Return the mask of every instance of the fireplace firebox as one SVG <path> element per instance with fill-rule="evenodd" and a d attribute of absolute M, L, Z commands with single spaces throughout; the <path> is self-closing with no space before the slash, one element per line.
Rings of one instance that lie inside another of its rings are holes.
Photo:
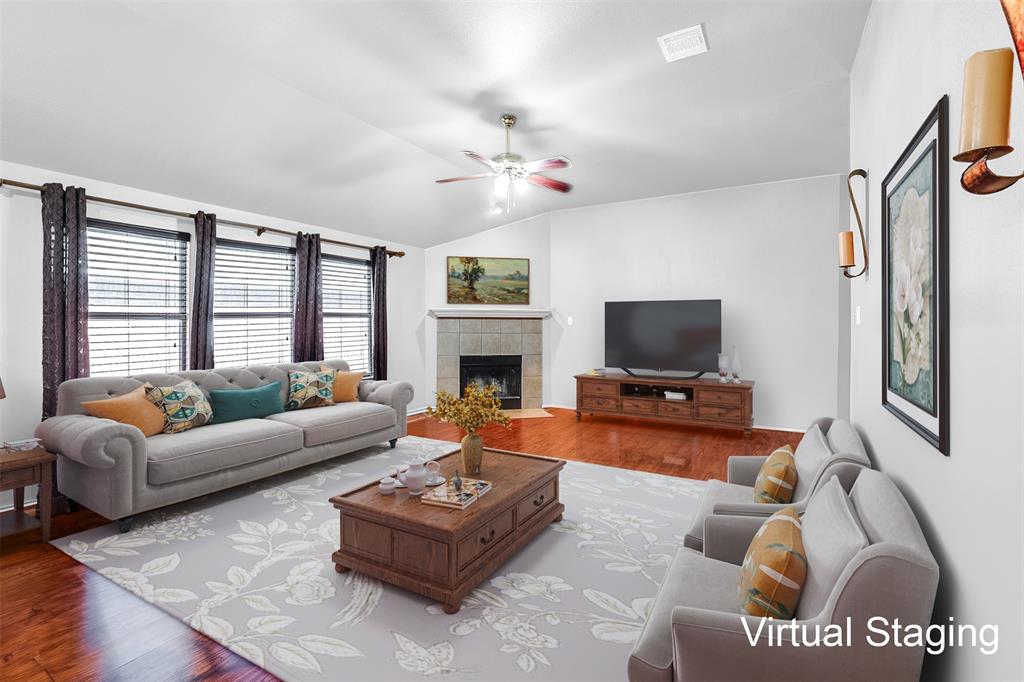
<path fill-rule="evenodd" d="M 496 355 L 494 356 L 460 356 L 460 394 L 464 394 L 464 387 L 469 384 L 483 386 L 495 384 L 499 387 L 496 394 L 501 400 L 502 409 L 518 409 L 522 406 L 521 389 L 522 359 L 520 355 Z"/>

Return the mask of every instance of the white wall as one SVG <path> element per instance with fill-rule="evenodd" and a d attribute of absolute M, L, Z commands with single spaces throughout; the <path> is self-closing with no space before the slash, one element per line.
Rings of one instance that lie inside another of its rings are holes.
<path fill-rule="evenodd" d="M 558 211 L 427 249 L 426 260 L 428 308 L 444 305 L 445 255 L 469 255 L 531 257 L 531 305 L 554 308 L 553 317 L 545 322 L 545 405 L 575 406 L 574 374 L 603 364 L 603 305 L 606 300 L 723 298 L 723 347 L 738 346 L 745 376 L 759 382 L 755 391 L 755 424 L 800 429 L 820 415 L 845 414 L 847 406 L 847 361 L 842 349 L 848 336 L 847 286 L 835 267 L 836 233 L 846 215 L 845 193 L 838 176 L 828 176 Z M 435 335 L 428 326 L 428 387 L 435 381 L 430 366 Z"/>
<path fill-rule="evenodd" d="M 0 370 L 8 398 L 0 402 L 0 440 L 32 437 L 41 413 L 42 240 L 40 199 L 38 193 L 4 187 L 0 194 Z M 406 252 L 406 257 L 389 259 L 388 303 L 389 311 L 389 378 L 412 381 L 416 394 L 410 409 L 422 409 L 427 403 L 424 381 L 423 249 L 391 242 L 388 247 Z M 377 243 L 376 239 L 238 210 L 140 190 L 92 179 L 0 161 L 0 176 L 38 184 L 54 182 L 85 187 L 90 194 L 178 210 L 214 212 L 220 217 L 287 229 L 318 232 L 324 237 L 369 244 Z M 141 225 L 192 232 L 192 221 L 153 213 L 90 202 L 88 216 Z M 252 231 L 219 226 L 219 236 L 248 240 L 257 239 Z M 326 245 L 323 251 L 365 258 L 367 252 Z M 260 242 L 289 244 L 288 238 L 267 234 L 260 238 Z"/>
<path fill-rule="evenodd" d="M 939 657 L 927 657 L 923 679 L 1024 680 L 1021 579 L 1024 502 L 1024 416 L 1022 353 L 1024 346 L 1024 186 L 986 197 L 967 194 L 958 185 L 964 165 L 949 161 L 951 454 L 945 458 L 881 407 L 881 284 L 880 183 L 941 95 L 949 94 L 949 154 L 957 151 L 964 60 L 975 51 L 1012 45 L 999 2 L 916 3 L 874 2 L 854 65 L 851 83 L 851 166 L 868 169 L 870 191 L 866 212 L 873 269 L 869 276 L 852 283 L 851 303 L 862 308 L 862 323 L 851 330 L 851 412 L 879 468 L 894 478 L 917 512 L 942 571 L 935 623 L 954 615 L 958 622 L 999 624 L 1000 652 L 987 657 L 971 649 L 954 649 Z M 1017 72 L 1011 145 L 1024 146 L 1024 101 Z M 996 160 L 992 167 L 1005 172 L 1021 170 L 1020 150 L 1006 161 Z"/>

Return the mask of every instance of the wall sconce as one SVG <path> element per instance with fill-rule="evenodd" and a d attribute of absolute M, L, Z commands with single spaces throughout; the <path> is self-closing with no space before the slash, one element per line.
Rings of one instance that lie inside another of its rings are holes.
<path fill-rule="evenodd" d="M 855 266 L 854 243 L 854 234 L 851 230 L 838 233 L 839 255 L 839 266 L 842 270 L 845 277 L 851 279 L 858 277 L 866 273 L 869 261 L 864 230 L 862 220 L 852 187 L 852 177 L 859 177 L 864 178 L 866 183 L 867 173 L 862 169 L 855 169 L 850 172 L 847 179 L 848 191 L 852 206 L 855 214 L 861 242 L 863 257 L 863 266 L 859 272 L 851 274 L 848 269 Z"/>
<path fill-rule="evenodd" d="M 972 55 L 965 64 L 961 126 L 960 151 L 952 160 L 971 163 L 961 176 L 961 185 L 966 191 L 976 194 L 990 194 L 1004 190 L 1020 180 L 1024 175 L 1005 176 L 994 173 L 988 166 L 987 160 L 1002 157 L 1014 150 L 1009 144 L 1011 99 L 1013 75 L 1013 49 L 1002 48 L 978 52 Z M 1016 48 L 1022 74 L 1024 74 L 1024 0 L 1002 0 L 1002 5 Z"/>

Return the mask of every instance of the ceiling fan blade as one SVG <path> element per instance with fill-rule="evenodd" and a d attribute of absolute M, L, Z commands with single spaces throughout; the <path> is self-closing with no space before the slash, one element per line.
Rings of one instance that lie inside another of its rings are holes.
<path fill-rule="evenodd" d="M 467 157 L 485 165 L 492 170 L 497 170 L 497 164 L 492 160 L 476 152 L 468 150 L 463 150 L 462 153 L 467 156 Z"/>
<path fill-rule="evenodd" d="M 484 173 L 480 174 L 465 176 L 441 179 L 434 181 L 437 183 L 447 183 L 468 180 L 488 178 L 494 177 L 494 173 Z"/>
<path fill-rule="evenodd" d="M 571 167 L 571 162 L 566 156 L 556 156 L 524 163 L 524 169 L 529 173 L 541 172 L 550 170 L 561 169 Z"/>
<path fill-rule="evenodd" d="M 566 193 L 572 189 L 572 185 L 568 183 L 552 178 L 546 176 L 535 174 L 531 174 L 526 177 L 526 181 L 532 184 L 559 192 Z"/>

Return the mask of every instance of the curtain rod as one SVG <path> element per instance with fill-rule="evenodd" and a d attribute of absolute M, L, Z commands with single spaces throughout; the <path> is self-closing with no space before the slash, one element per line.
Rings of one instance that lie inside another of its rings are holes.
<path fill-rule="evenodd" d="M 183 218 L 194 219 L 196 214 L 101 197 L 87 195 L 86 200 L 94 202 L 135 209 Z M 217 219 L 218 224 L 254 230 L 260 237 L 264 232 L 287 236 L 296 236 L 295 232 L 248 223 L 218 218 Z M 34 191 L 41 192 L 43 186 L 4 178 L 0 178 L 0 187 L 7 186 Z M 322 242 L 352 248 L 370 250 L 370 246 L 320 237 Z M 405 251 L 387 250 L 387 256 L 392 257 L 404 257 Z"/>

